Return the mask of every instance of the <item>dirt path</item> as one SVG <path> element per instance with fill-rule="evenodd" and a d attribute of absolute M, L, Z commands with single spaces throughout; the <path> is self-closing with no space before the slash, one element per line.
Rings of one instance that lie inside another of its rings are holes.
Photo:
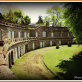
<path fill-rule="evenodd" d="M 47 79 L 53 79 L 54 76 L 53 75 L 46 67 L 43 63 L 43 61 L 42 60 L 44 55 L 42 54 L 45 52 L 53 48 L 54 47 L 49 48 L 51 47 L 47 48 L 45 48 L 37 50 L 32 51 L 26 54 L 25 57 L 22 58 L 22 61 L 21 61 L 22 63 L 23 64 L 19 63 L 18 63 L 14 65 L 12 71 L 13 69 L 13 73 L 14 71 L 18 78 L 19 77 L 19 79 L 37 79 L 35 80 L 40 79 L 44 80 Z M 23 61 L 24 61 L 26 62 L 22 62 Z M 20 76 L 18 76 L 19 74 Z"/>
<path fill-rule="evenodd" d="M 2 65 L 1 67 L 0 65 L 0 80 L 11 80 L 16 79 L 16 78 L 13 72 L 6 66 Z"/>

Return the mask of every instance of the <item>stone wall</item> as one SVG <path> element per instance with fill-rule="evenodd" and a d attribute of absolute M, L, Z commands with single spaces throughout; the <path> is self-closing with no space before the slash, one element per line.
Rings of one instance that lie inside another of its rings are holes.
<path fill-rule="evenodd" d="M 1 58 L 3 58 L 5 62 L 4 64 L 5 64 L 10 67 L 12 67 L 12 66 L 16 60 L 26 53 L 33 50 L 45 47 L 51 46 L 55 46 L 57 44 L 61 45 L 62 44 L 68 44 L 69 41 L 72 42 L 73 37 L 67 28 L 68 27 L 53 27 L 39 26 L 41 27 L 35 26 L 37 27 L 32 26 L 28 25 L 30 26 L 25 26 L 16 24 L 6 23 L 2 22 L 4 23 L 0 23 L 1 37 L 3 38 L 0 40 L 4 41 L 4 46 L 2 46 L 2 51 L 1 55 L 4 56 Z M 42 35 L 43 32 L 47 33 L 46 34 L 46 35 L 44 38 Z M 37 38 L 36 35 L 36 31 L 37 33 Z M 8 36 L 9 31 L 10 33 Z M 51 34 L 52 33 L 54 34 Z"/>

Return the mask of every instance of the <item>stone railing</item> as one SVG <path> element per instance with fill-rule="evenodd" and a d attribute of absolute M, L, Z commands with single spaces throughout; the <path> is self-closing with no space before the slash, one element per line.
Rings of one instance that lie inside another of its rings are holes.
<path fill-rule="evenodd" d="M 48 40 L 52 39 L 50 40 L 55 39 L 60 39 L 60 37 L 29 37 L 27 38 L 19 38 L 7 39 L 7 41 L 5 42 L 9 43 L 14 42 L 25 41 L 30 40 L 28 41 L 35 40 Z M 61 39 L 69 39 L 74 37 L 61 37 Z"/>

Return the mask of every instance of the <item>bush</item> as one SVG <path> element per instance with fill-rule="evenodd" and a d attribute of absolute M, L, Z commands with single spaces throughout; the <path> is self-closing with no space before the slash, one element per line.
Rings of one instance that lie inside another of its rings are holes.
<path fill-rule="evenodd" d="M 69 40 L 68 45 L 68 47 L 71 47 L 71 42 Z"/>
<path fill-rule="evenodd" d="M 56 49 L 59 49 L 59 44 L 56 44 Z"/>
<path fill-rule="evenodd" d="M 75 53 L 76 54 L 72 57 L 75 59 L 82 59 L 82 51 Z"/>

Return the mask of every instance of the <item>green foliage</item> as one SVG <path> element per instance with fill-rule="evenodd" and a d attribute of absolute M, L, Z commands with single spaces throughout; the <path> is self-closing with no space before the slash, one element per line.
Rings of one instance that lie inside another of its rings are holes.
<path fill-rule="evenodd" d="M 18 18 L 21 18 L 22 16 L 22 12 L 20 11 L 14 11 L 14 15 Z"/>
<path fill-rule="evenodd" d="M 21 23 L 23 24 L 27 24 L 27 25 L 31 23 L 31 21 L 29 17 L 30 16 L 26 16 L 21 18 Z"/>
<path fill-rule="evenodd" d="M 43 20 L 41 15 L 40 17 L 39 15 L 37 24 L 43 24 Z"/>
<path fill-rule="evenodd" d="M 31 21 L 30 20 L 29 16 L 25 16 L 24 19 L 25 23 L 24 21 L 25 24 L 30 24 Z"/>
<path fill-rule="evenodd" d="M 4 19 L 9 21 L 10 22 L 19 23 L 26 24 L 30 24 L 31 21 L 30 20 L 29 16 L 24 16 L 24 14 L 22 10 L 16 10 L 12 11 L 11 8 L 7 13 L 3 14 Z"/>
<path fill-rule="evenodd" d="M 46 15 L 43 21 L 45 26 L 47 21 L 48 22 L 51 24 L 51 18 L 47 16 Z"/>
<path fill-rule="evenodd" d="M 82 43 L 82 4 L 80 3 L 68 3 L 64 6 L 66 7 L 64 16 L 66 20 L 65 21 L 66 25 L 68 25 L 69 29 L 72 31 L 76 38 L 78 43 Z"/>
<path fill-rule="evenodd" d="M 2 13 L 0 13 L 0 19 L 3 19 Z"/>
<path fill-rule="evenodd" d="M 5 18 L 3 19 L 9 20 L 7 21 L 12 22 L 14 19 L 14 14 L 12 10 L 10 9 L 8 13 L 5 14 Z"/>
<path fill-rule="evenodd" d="M 16 23 L 19 22 L 17 23 L 21 23 L 21 19 L 23 16 L 23 11 L 19 10 L 15 10 L 14 13 L 14 14 L 16 18 Z"/>
<path fill-rule="evenodd" d="M 63 15 L 63 7 L 58 5 L 57 5 L 53 6 L 53 7 L 48 9 L 47 12 L 48 15 L 49 13 L 49 18 L 50 16 L 52 23 L 53 21 L 53 26 L 61 26 L 61 25 L 63 18 L 62 19 Z"/>
<path fill-rule="evenodd" d="M 21 23 L 24 24 L 24 19 L 22 15 L 21 19 Z"/>

